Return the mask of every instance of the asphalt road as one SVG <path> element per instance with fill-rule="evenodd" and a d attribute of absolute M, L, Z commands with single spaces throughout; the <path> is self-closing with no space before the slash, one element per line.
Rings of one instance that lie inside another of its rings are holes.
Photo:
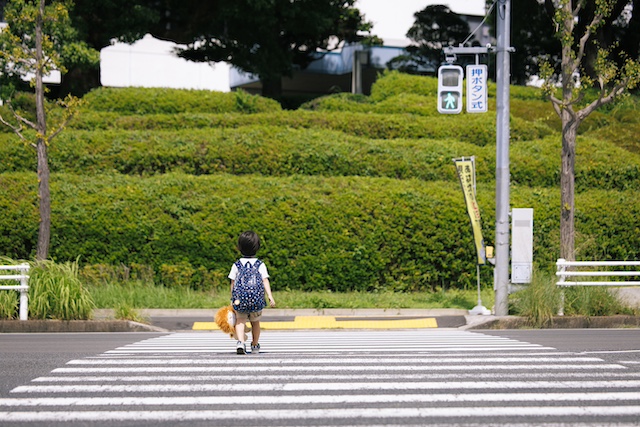
<path fill-rule="evenodd" d="M 383 331 L 364 330 L 266 331 L 263 336 L 263 354 L 237 356 L 234 345 L 224 334 L 208 332 L 153 333 L 29 334 L 0 334 L 0 426 L 206 426 L 256 425 L 273 426 L 402 425 L 481 426 L 638 426 L 640 418 L 640 329 L 462 331 L 453 329 Z"/>
<path fill-rule="evenodd" d="M 486 334 L 511 338 L 553 347 L 559 350 L 575 352 L 594 352 L 598 351 L 615 353 L 620 352 L 627 352 L 633 357 L 640 358 L 640 329 L 548 329 L 544 330 L 489 330 L 477 331 Z"/>
<path fill-rule="evenodd" d="M 7 396 L 10 390 L 19 385 L 24 384 L 36 377 L 47 374 L 53 369 L 63 365 L 69 360 L 92 356 L 122 345 L 139 341 L 148 337 L 162 335 L 153 333 L 31 333 L 27 334 L 0 334 L 0 396 Z"/>

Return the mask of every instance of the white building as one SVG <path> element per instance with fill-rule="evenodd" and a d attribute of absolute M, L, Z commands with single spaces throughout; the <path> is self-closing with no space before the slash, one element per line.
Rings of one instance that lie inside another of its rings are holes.
<path fill-rule="evenodd" d="M 111 87 L 160 87 L 190 89 L 203 89 L 221 91 L 225 92 L 230 90 L 229 79 L 230 66 L 225 63 L 199 63 L 186 60 L 175 55 L 175 49 L 179 46 L 174 43 L 157 39 L 150 35 L 146 36 L 132 44 L 118 43 L 101 50 L 100 65 L 101 85 Z"/>

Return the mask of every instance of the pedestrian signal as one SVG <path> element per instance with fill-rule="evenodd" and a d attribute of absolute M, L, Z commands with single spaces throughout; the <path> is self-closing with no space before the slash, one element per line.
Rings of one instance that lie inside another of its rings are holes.
<path fill-rule="evenodd" d="M 464 76 L 462 67 L 455 65 L 443 65 L 438 70 L 438 112 L 444 114 L 459 114 L 462 110 L 463 78 Z"/>

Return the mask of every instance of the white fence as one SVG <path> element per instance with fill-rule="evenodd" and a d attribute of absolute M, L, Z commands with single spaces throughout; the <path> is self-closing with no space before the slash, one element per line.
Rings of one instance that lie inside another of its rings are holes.
<path fill-rule="evenodd" d="M 640 271 L 635 271 L 623 269 L 612 269 L 609 267 L 640 267 L 640 261 L 567 261 L 563 259 L 558 259 L 556 276 L 559 278 L 556 285 L 561 287 L 574 286 L 640 286 L 640 280 L 621 280 L 615 281 L 593 280 L 599 278 L 626 277 L 633 277 L 640 278 Z M 564 315 L 564 293 L 562 293 L 561 300 L 561 304 L 558 315 Z M 575 280 L 579 278 L 593 278 L 591 280 Z M 575 270 L 572 268 L 579 268 Z"/>
<path fill-rule="evenodd" d="M 0 280 L 18 281 L 19 285 L 0 285 L 0 290 L 15 290 L 20 292 L 19 316 L 20 320 L 28 320 L 28 280 L 29 278 L 28 273 L 30 266 L 27 264 L 19 264 L 21 265 L 0 266 L 0 270 L 5 270 L 16 273 L 5 275 L 0 275 Z"/>

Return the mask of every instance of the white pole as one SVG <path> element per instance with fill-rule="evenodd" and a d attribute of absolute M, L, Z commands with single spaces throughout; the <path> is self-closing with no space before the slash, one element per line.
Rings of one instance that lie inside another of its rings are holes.
<path fill-rule="evenodd" d="M 20 280 L 20 285 L 25 288 L 20 290 L 20 297 L 19 316 L 20 320 L 28 320 L 28 276 L 27 276 L 29 269 L 29 265 L 22 265 L 23 268 L 19 270 L 22 277 Z"/>
<path fill-rule="evenodd" d="M 469 314 L 484 315 L 490 315 L 491 311 L 484 307 L 482 303 L 481 296 L 480 266 L 476 261 L 477 273 L 477 295 L 478 301 L 476 307 L 469 311 Z M 475 156 L 470 157 L 473 165 L 474 174 L 473 175 L 473 186 L 474 196 L 478 197 L 477 196 L 476 185 L 475 160 Z"/>

